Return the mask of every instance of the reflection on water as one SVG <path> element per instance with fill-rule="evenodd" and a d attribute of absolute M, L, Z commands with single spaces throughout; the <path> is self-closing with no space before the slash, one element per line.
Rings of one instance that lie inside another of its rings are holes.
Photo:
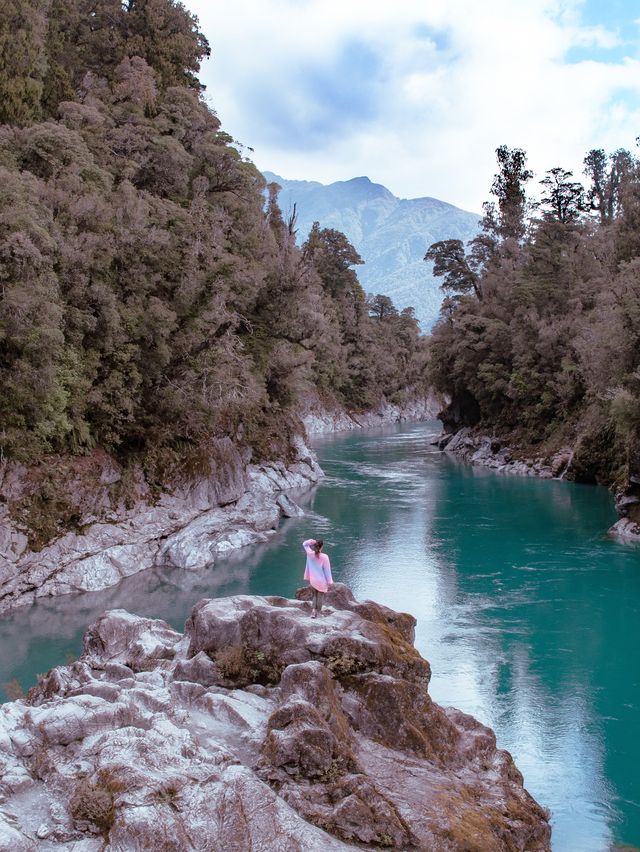
<path fill-rule="evenodd" d="M 0 685 L 16 678 L 24 689 L 34 684 L 35 676 L 81 652 L 83 631 L 105 610 L 122 608 L 143 616 L 163 619 L 181 631 L 195 602 L 204 597 L 219 597 L 235 594 L 274 594 L 274 587 L 256 582 L 254 578 L 257 568 L 282 546 L 281 536 L 286 536 L 288 521 L 281 526 L 277 536 L 268 543 L 234 552 L 212 567 L 195 570 L 153 568 L 125 579 L 118 586 L 103 591 L 41 599 L 32 606 L 20 608 L 0 617 Z M 309 494 L 297 501 L 303 503 L 309 499 Z M 289 593 L 297 587 L 291 583 Z"/>
<path fill-rule="evenodd" d="M 428 443 L 437 426 L 394 427 L 372 433 L 323 438 L 317 445 L 328 480 L 307 496 L 308 518 L 287 521 L 269 544 L 242 550 L 203 572 L 152 571 L 130 578 L 115 590 L 43 601 L 0 620 L 0 682 L 16 677 L 27 687 L 35 674 L 79 652 L 82 629 L 105 608 L 123 607 L 144 615 L 163 618 L 181 629 L 193 603 L 200 597 L 244 593 L 291 595 L 301 581 L 304 560 L 299 541 L 308 535 L 324 537 L 337 579 L 350 584 L 358 597 L 370 597 L 417 616 L 416 644 L 433 666 L 431 693 L 438 702 L 458 706 L 495 728 L 499 745 L 512 751 L 530 792 L 552 812 L 554 850 L 561 852 L 604 852 L 614 840 L 640 846 L 640 705 L 640 663 L 635 648 L 640 602 L 640 549 L 612 542 L 604 533 L 615 518 L 610 494 L 604 489 L 502 475 L 457 463 L 438 452 Z"/>
<path fill-rule="evenodd" d="M 353 510 L 363 517 L 341 576 L 363 596 L 371 596 L 418 615 L 417 645 L 433 665 L 431 692 L 435 699 L 472 713 L 496 730 L 499 744 L 511 750 L 531 792 L 553 812 L 554 849 L 570 852 L 603 852 L 615 839 L 640 842 L 639 721 L 638 691 L 640 668 L 634 649 L 640 604 L 640 550 L 612 542 L 604 533 L 616 517 L 607 490 L 527 478 L 505 477 L 485 469 L 467 467 L 432 450 L 423 430 L 413 427 L 385 440 L 367 443 L 363 435 L 322 447 L 324 467 L 337 479 L 357 478 L 355 493 L 363 502 Z M 325 501 L 329 515 L 333 494 L 323 490 L 316 496 L 315 507 Z M 348 482 L 338 496 L 345 506 L 349 503 Z"/>

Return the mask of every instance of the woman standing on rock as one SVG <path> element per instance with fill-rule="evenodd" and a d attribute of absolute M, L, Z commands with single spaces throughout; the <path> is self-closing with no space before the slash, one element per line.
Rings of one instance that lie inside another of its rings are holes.
<path fill-rule="evenodd" d="M 307 539 L 302 544 L 307 556 L 304 577 L 310 584 L 313 590 L 313 609 L 312 618 L 316 618 L 322 607 L 322 596 L 333 583 L 329 558 L 327 554 L 322 553 L 323 540 Z"/>

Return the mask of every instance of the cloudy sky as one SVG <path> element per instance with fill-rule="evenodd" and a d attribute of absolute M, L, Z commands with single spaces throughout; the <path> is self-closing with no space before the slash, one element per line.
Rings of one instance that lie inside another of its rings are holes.
<path fill-rule="evenodd" d="M 581 177 L 583 155 L 592 147 L 636 149 L 635 139 L 640 133 L 640 4 L 634 0 L 393 0 L 242 0 L 184 0 L 197 16 L 213 50 L 202 71 L 208 101 L 221 118 L 225 130 L 254 151 L 250 155 L 260 169 L 269 169 L 289 179 L 311 179 L 325 183 L 365 175 L 402 197 L 434 196 L 475 212 L 486 198 L 495 168 L 495 148 L 501 144 L 525 149 L 538 180 L 548 168 L 561 165 Z"/>

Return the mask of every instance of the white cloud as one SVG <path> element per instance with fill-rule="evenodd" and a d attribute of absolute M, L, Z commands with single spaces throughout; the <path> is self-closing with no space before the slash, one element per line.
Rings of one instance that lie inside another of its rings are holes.
<path fill-rule="evenodd" d="M 570 63 L 566 58 L 572 50 L 598 49 L 594 56 L 602 57 L 602 49 L 617 46 L 616 36 L 602 27 L 580 26 L 579 3 L 563 0 L 397 0 L 394 4 L 364 0 L 247 0 L 240 6 L 230 0 L 191 0 L 190 5 L 212 45 L 212 61 L 202 69 L 210 100 L 228 132 L 255 149 L 255 163 L 290 178 L 332 181 L 365 174 L 405 198 L 429 194 L 477 211 L 487 196 L 495 166 L 494 149 L 501 144 L 524 148 L 538 177 L 557 164 L 581 174 L 583 156 L 591 147 L 632 147 L 640 128 L 640 61 L 631 58 L 609 63 L 594 58 Z"/>

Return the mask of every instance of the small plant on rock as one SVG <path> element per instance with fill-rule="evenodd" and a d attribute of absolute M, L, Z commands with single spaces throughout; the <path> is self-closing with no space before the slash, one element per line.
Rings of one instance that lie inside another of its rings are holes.
<path fill-rule="evenodd" d="M 1 685 L 9 700 L 10 701 L 18 700 L 24 697 L 24 691 L 17 679 L 14 679 Z"/>
<path fill-rule="evenodd" d="M 323 783 L 333 783 L 341 777 L 347 772 L 353 769 L 352 761 L 346 759 L 342 757 L 333 758 L 329 766 L 322 775 L 319 780 Z"/>
<path fill-rule="evenodd" d="M 210 658 L 215 662 L 222 677 L 226 680 L 231 681 L 238 686 L 242 686 L 256 683 L 264 685 L 274 685 L 278 683 L 281 677 L 284 665 L 270 657 L 263 652 L 243 644 L 223 648 L 218 651 L 209 653 Z"/>
<path fill-rule="evenodd" d="M 174 782 L 168 782 L 156 791 L 155 796 L 160 803 L 165 804 L 175 810 L 179 810 L 175 800 L 178 798 L 180 791 L 178 784 Z"/>
<path fill-rule="evenodd" d="M 107 835 L 113 825 L 115 818 L 114 800 L 112 791 L 102 784 L 88 783 L 81 779 L 70 801 L 70 812 L 75 822 L 87 822 L 101 833 Z"/>
<path fill-rule="evenodd" d="M 217 652 L 208 654 L 216 664 L 219 671 L 223 678 L 230 680 L 237 680 L 242 679 L 248 675 L 246 668 L 244 653 L 244 646 L 240 645 L 224 647 Z"/>
<path fill-rule="evenodd" d="M 352 656 L 336 654 L 329 657 L 326 664 L 329 669 L 336 678 L 347 677 L 351 675 L 361 673 L 367 669 L 366 663 Z"/>

